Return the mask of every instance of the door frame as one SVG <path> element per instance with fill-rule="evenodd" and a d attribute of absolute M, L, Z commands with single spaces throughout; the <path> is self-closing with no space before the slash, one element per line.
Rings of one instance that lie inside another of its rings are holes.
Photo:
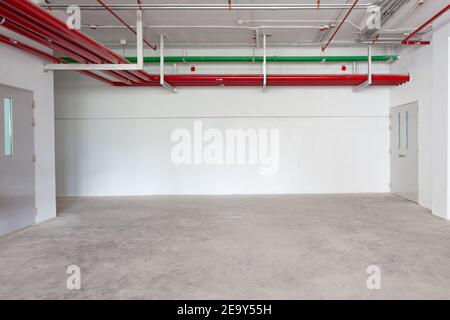
<path fill-rule="evenodd" d="M 0 81 L 0 86 L 14 90 L 25 92 L 31 94 L 32 102 L 31 111 L 32 119 L 33 123 L 30 124 L 32 128 L 32 138 L 33 154 L 36 155 L 36 146 L 35 127 L 34 123 L 35 119 L 35 108 L 34 104 L 35 99 L 35 95 L 34 91 L 20 87 L 2 83 Z M 34 219 L 34 223 L 30 225 L 22 227 L 18 229 L 2 234 L 0 234 L 0 238 L 4 237 L 29 227 L 36 224 L 36 214 L 37 216 L 36 207 L 36 161 L 32 161 L 33 175 L 33 197 Z M 0 110 L 3 114 L 3 102 L 0 102 L 0 106 L 1 106 Z M 0 143 L 0 152 L 3 152 L 3 143 Z M 0 123 L 0 130 L 3 130 L 3 124 Z M 35 159 L 30 159 L 33 160 Z"/>
<path fill-rule="evenodd" d="M 417 173 L 417 202 L 413 200 L 404 197 L 398 194 L 392 192 L 391 187 L 392 189 L 392 183 L 390 182 L 390 193 L 401 198 L 414 203 L 419 204 L 420 200 L 420 177 L 419 173 L 420 163 L 420 154 L 419 144 L 420 124 L 419 120 L 420 108 L 420 104 L 419 100 L 415 100 L 392 106 L 390 106 L 389 111 L 389 136 L 390 146 L 389 159 L 390 179 L 388 180 L 392 181 L 392 166 L 391 168 L 392 154 L 393 147 L 391 144 L 391 140 L 392 130 L 391 126 L 392 116 L 392 112 L 391 112 L 393 108 L 401 107 L 413 104 L 417 104 Z"/>

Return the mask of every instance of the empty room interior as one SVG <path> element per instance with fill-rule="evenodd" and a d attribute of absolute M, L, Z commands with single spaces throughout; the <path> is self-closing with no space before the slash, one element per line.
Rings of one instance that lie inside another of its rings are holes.
<path fill-rule="evenodd" d="M 450 299 L 450 5 L 448 0 L 195 0 L 0 0 L 0 299 L 197 299 Z"/>

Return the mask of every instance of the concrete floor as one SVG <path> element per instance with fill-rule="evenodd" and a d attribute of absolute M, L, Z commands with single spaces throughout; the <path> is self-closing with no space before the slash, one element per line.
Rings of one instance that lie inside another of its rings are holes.
<path fill-rule="evenodd" d="M 0 299 L 6 299 L 207 299 L 317 299 L 445 298 L 450 299 L 450 223 L 432 216 L 429 211 L 392 195 L 307 195 L 303 196 L 232 196 L 220 197 L 192 196 L 113 198 L 59 198 L 59 217 L 0 239 Z M 66 267 L 75 264 L 81 266 L 82 290 L 69 291 L 66 287 Z M 374 263 L 381 268 L 381 290 L 368 290 L 366 268 Z"/>

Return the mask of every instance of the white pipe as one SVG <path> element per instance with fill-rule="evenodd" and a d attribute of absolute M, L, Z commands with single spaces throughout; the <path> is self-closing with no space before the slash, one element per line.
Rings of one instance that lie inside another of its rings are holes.
<path fill-rule="evenodd" d="M 407 20 L 414 14 L 416 13 L 418 9 L 422 7 L 422 5 L 428 0 L 419 0 L 415 7 L 403 17 L 400 21 L 396 23 L 391 27 L 396 28 L 397 28 L 401 25 Z"/>
<path fill-rule="evenodd" d="M 140 6 L 132 4 L 110 4 L 109 7 L 113 10 L 137 10 L 141 8 L 144 10 L 231 10 L 309 10 L 317 10 L 317 4 L 312 4 L 231 4 L 231 7 L 227 4 L 143 4 Z M 320 10 L 329 10 L 350 9 L 352 5 L 350 4 L 321 4 Z M 82 10 L 105 10 L 103 6 L 96 4 L 79 4 L 78 7 Z M 46 4 L 41 6 L 55 10 L 66 10 L 69 5 L 65 4 Z M 354 9 L 366 10 L 377 4 L 374 3 L 370 3 L 366 4 L 357 4 Z"/>
<path fill-rule="evenodd" d="M 270 29 L 320 29 L 324 26 L 307 25 L 297 26 L 274 26 L 264 25 L 255 27 L 249 26 L 236 26 L 214 25 L 200 25 L 196 26 L 192 25 L 148 25 L 143 28 L 149 28 L 153 29 L 157 28 L 168 29 L 176 28 L 193 29 L 201 28 L 214 29 L 240 29 L 247 30 Z M 83 25 L 80 27 L 87 29 L 120 29 L 127 28 L 126 26 L 118 25 Z M 411 28 L 412 31 L 416 29 Z"/>
<path fill-rule="evenodd" d="M 196 47 L 200 46 L 207 47 L 254 47 L 254 43 L 200 43 L 195 42 L 191 43 L 166 43 L 165 46 L 168 47 Z M 271 42 L 271 46 L 275 46 L 277 47 L 282 46 L 286 47 L 307 46 L 314 46 L 318 47 L 324 44 L 317 42 L 290 42 L 292 43 Z M 333 41 L 333 46 L 359 46 L 363 45 L 372 44 L 373 41 L 368 40 L 359 42 L 353 41 Z M 388 40 L 378 39 L 374 45 L 380 45 L 389 44 L 396 45 L 400 46 L 403 39 L 392 39 L 394 38 Z M 103 43 L 104 46 L 112 47 L 123 46 L 119 43 Z M 127 46 L 133 46 L 136 44 L 128 43 Z"/>
<path fill-rule="evenodd" d="M 250 26 L 236 26 L 214 25 L 151 25 L 147 25 L 142 28 L 151 29 L 217 29 L 227 29 L 248 30 L 273 29 L 322 29 L 324 25 L 316 26 L 312 25 L 294 26 L 290 25 L 286 26 L 276 26 L 264 25 L 256 27 Z M 82 25 L 81 27 L 84 29 L 123 29 L 128 27 L 121 25 Z M 379 29 L 379 31 L 387 32 L 391 33 L 413 31 L 418 28 L 397 28 L 395 29 Z M 361 32 L 362 28 L 353 23 L 349 23 Z M 422 32 L 428 32 L 431 27 L 430 25 L 427 29 Z M 328 26 L 330 25 L 330 21 L 325 21 Z M 132 28 L 136 27 L 131 25 Z M 348 21 L 344 21 L 345 24 Z"/>

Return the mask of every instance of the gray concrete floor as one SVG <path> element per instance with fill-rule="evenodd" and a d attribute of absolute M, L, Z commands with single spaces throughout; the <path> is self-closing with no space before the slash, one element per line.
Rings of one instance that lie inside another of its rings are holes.
<path fill-rule="evenodd" d="M 0 239 L 0 299 L 130 299 L 317 299 L 450 298 L 450 223 L 432 216 L 429 211 L 394 195 L 372 195 L 239 196 L 210 197 L 204 196 L 169 196 L 118 198 L 65 198 L 58 201 L 59 217 L 15 233 Z M 74 264 L 81 267 L 82 291 L 69 291 L 66 287 L 66 267 Z M 381 290 L 368 290 L 366 267 L 376 264 L 381 268 Z"/>

